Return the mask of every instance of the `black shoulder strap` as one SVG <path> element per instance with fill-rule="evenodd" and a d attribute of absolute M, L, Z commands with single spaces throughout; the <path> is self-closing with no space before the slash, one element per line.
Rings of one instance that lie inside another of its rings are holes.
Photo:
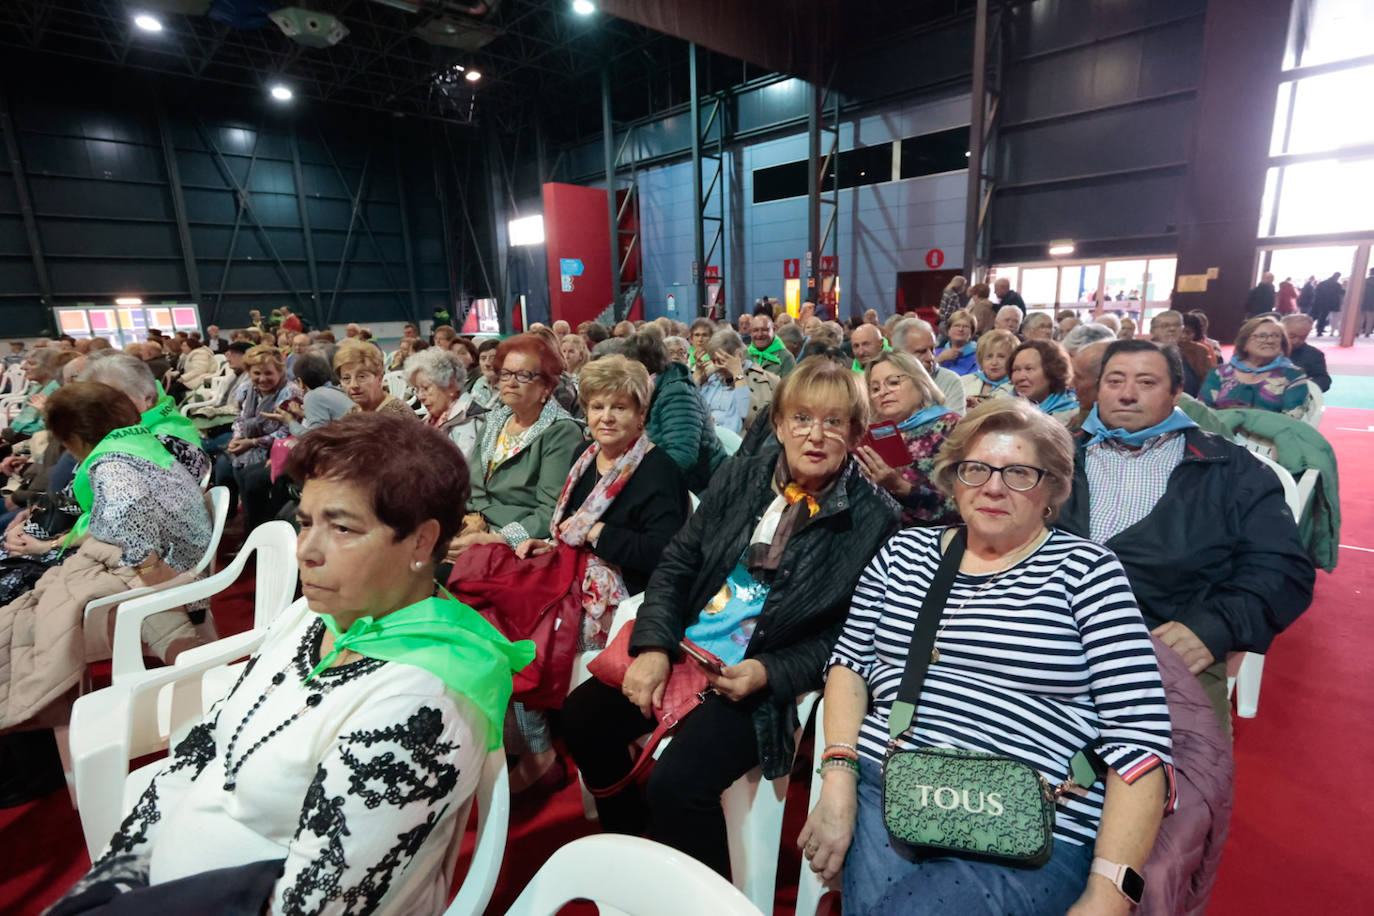
<path fill-rule="evenodd" d="M 964 528 L 957 528 L 926 593 L 913 634 L 905 669 L 890 716 L 889 725 L 890 737 L 894 739 L 906 731 L 914 720 L 916 707 L 931 661 L 932 651 L 954 578 L 957 574 L 966 546 L 966 534 Z"/>

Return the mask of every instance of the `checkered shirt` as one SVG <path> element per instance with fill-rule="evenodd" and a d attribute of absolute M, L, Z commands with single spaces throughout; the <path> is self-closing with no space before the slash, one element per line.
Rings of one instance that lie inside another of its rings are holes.
<path fill-rule="evenodd" d="M 1182 460 L 1184 452 L 1184 437 L 1177 431 L 1150 438 L 1141 448 L 1134 450 L 1107 439 L 1089 446 L 1086 451 L 1086 471 L 1090 496 L 1090 535 L 1092 540 L 1103 544 L 1145 518 L 1165 493 L 1170 475 Z"/>

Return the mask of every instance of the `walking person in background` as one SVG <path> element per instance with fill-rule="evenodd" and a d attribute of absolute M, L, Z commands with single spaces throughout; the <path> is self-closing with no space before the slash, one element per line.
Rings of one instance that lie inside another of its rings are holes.
<path fill-rule="evenodd" d="M 1361 323 L 1360 332 L 1368 338 L 1374 330 L 1374 269 L 1371 269 L 1365 280 L 1361 308 Z"/>
<path fill-rule="evenodd" d="M 1281 316 L 1297 313 L 1299 295 L 1296 287 L 1293 283 L 1291 277 L 1287 277 L 1278 286 L 1275 309 Z"/>
<path fill-rule="evenodd" d="M 1298 303 L 1298 308 L 1301 313 L 1312 315 L 1317 283 L 1314 275 L 1310 275 L 1299 292 Z"/>
<path fill-rule="evenodd" d="M 1261 278 L 1261 282 L 1254 287 L 1248 294 L 1246 302 L 1246 313 L 1248 317 L 1253 317 L 1273 311 L 1275 306 L 1276 294 L 1274 283 L 1274 274 L 1266 271 Z"/>
<path fill-rule="evenodd" d="M 1331 314 L 1340 311 L 1344 295 L 1344 288 L 1340 282 L 1341 274 L 1337 271 L 1317 285 L 1311 313 L 1317 325 L 1317 336 L 1323 336 L 1326 332 L 1327 323 Z"/>

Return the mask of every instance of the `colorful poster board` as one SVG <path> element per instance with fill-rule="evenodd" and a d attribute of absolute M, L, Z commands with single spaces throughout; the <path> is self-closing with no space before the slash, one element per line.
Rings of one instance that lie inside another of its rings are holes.
<path fill-rule="evenodd" d="M 129 344 L 146 340 L 148 328 L 156 328 L 169 335 L 177 331 L 202 332 L 197 304 L 167 303 L 145 306 L 114 306 L 82 303 L 74 306 L 54 307 L 55 323 L 61 333 L 76 338 L 105 337 L 114 345 L 121 348 Z"/>

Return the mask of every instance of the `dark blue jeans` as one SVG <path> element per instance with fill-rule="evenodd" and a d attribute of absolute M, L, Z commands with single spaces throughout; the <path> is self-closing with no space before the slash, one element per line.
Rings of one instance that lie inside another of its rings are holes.
<path fill-rule="evenodd" d="M 843 908 L 845 916 L 939 914 L 1015 916 L 1042 916 L 1065 913 L 1084 891 L 1093 856 L 1092 846 L 1073 844 L 1056 837 L 1052 859 L 1040 868 L 1026 869 L 949 857 L 916 860 L 907 849 L 894 849 L 882 818 L 880 767 L 866 759 L 861 762 L 855 831 L 843 872 Z"/>

